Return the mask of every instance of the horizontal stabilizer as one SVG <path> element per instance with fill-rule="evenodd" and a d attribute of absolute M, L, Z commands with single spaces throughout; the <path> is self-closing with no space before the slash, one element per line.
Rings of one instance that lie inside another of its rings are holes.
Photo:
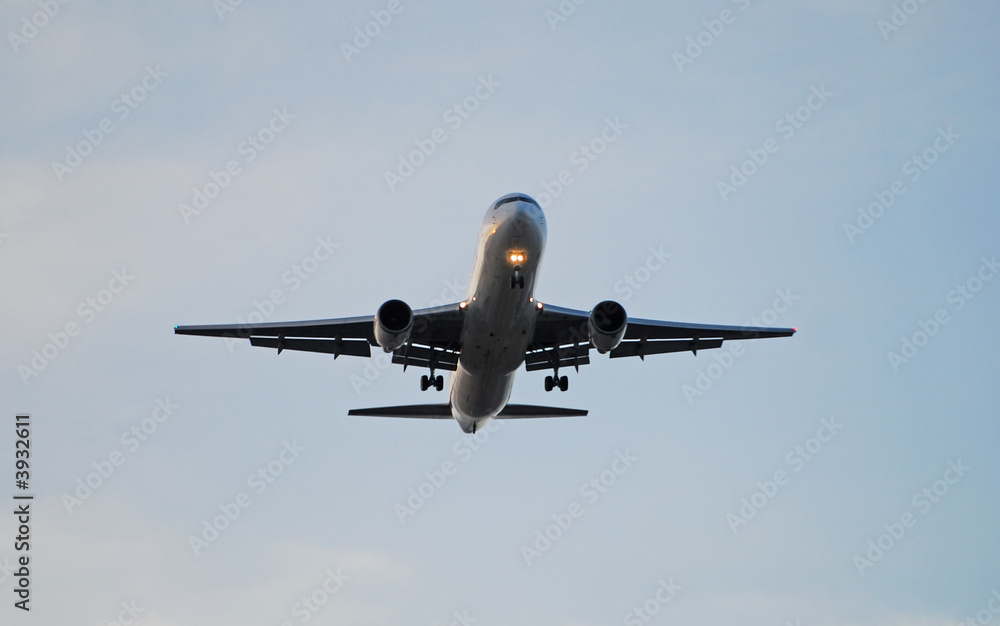
<path fill-rule="evenodd" d="M 355 409 L 349 410 L 348 415 L 357 416 L 431 419 L 446 419 L 452 417 L 451 408 L 446 404 L 423 404 L 421 405 L 409 405 Z M 585 410 L 530 405 L 508 404 L 495 419 L 569 417 L 586 416 L 589 411 Z"/>
<path fill-rule="evenodd" d="M 532 418 L 561 417 L 579 417 L 588 415 L 588 410 L 572 409 L 568 408 L 513 404 L 508 404 L 497 417 L 497 419 Z"/>
<path fill-rule="evenodd" d="M 449 404 L 423 404 L 421 405 L 408 405 L 354 409 L 349 410 L 348 415 L 355 416 L 389 417 L 404 418 L 443 419 L 453 418 Z"/>

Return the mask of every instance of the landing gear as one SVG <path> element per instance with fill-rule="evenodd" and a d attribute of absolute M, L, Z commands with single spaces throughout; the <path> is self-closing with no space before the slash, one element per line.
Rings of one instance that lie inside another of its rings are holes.
<path fill-rule="evenodd" d="M 510 284 L 512 289 L 517 288 L 524 289 L 524 277 L 520 273 L 521 266 L 517 264 L 514 268 L 514 273 L 511 278 Z"/>
<path fill-rule="evenodd" d="M 544 384 L 547 392 L 552 390 L 557 387 L 564 392 L 568 390 L 568 378 L 565 376 L 560 377 L 556 376 L 546 376 Z"/>
<path fill-rule="evenodd" d="M 421 377 L 420 386 L 422 391 L 426 391 L 433 386 L 438 391 L 443 390 L 443 376 L 439 375 L 435 376 L 432 373 L 431 376 L 423 375 Z"/>

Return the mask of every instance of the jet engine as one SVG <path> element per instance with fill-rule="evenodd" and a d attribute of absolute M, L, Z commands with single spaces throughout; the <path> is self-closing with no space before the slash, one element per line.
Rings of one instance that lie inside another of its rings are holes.
<path fill-rule="evenodd" d="M 375 316 L 374 329 L 374 335 L 377 343 L 386 352 L 391 352 L 403 346 L 409 338 L 413 325 L 413 316 L 411 308 L 404 302 L 396 299 L 386 301 L 380 306 Z"/>
<path fill-rule="evenodd" d="M 619 345 L 624 336 L 627 324 L 627 315 L 623 307 L 617 302 L 608 300 L 601 302 L 592 309 L 588 322 L 589 335 L 591 343 L 598 352 L 602 354 L 609 352 Z"/>

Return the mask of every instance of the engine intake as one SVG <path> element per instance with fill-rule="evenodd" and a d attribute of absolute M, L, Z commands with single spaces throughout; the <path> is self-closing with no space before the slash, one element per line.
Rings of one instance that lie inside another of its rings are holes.
<path fill-rule="evenodd" d="M 377 343 L 386 352 L 392 352 L 401 347 L 408 341 L 413 325 L 413 316 L 411 308 L 401 300 L 394 299 L 387 301 L 380 306 L 375 316 L 374 329 L 374 335 Z"/>
<path fill-rule="evenodd" d="M 591 343 L 598 352 L 602 354 L 609 352 L 619 345 L 624 336 L 627 325 L 627 315 L 623 307 L 617 302 L 608 300 L 601 302 L 593 308 L 589 317 L 588 324 L 589 334 Z"/>

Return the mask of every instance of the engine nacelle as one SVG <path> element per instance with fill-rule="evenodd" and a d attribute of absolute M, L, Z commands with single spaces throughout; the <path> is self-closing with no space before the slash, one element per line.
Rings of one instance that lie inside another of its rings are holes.
<path fill-rule="evenodd" d="M 588 322 L 589 335 L 591 343 L 599 353 L 603 354 L 609 352 L 619 345 L 625 334 L 627 323 L 627 315 L 623 307 L 617 302 L 608 300 L 598 303 L 591 312 Z"/>
<path fill-rule="evenodd" d="M 375 316 L 374 329 L 374 335 L 377 343 L 386 352 L 391 352 L 403 346 L 409 338 L 413 325 L 413 316 L 411 308 L 401 300 L 394 299 L 387 301 L 380 306 Z"/>

